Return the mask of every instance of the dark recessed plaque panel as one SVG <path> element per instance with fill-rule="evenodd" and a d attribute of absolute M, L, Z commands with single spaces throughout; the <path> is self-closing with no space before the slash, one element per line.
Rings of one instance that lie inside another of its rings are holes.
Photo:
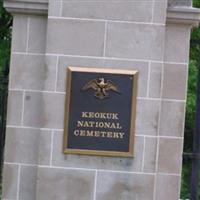
<path fill-rule="evenodd" d="M 65 117 L 64 153 L 84 154 L 91 155 L 118 156 L 133 156 L 135 114 L 137 89 L 137 78 L 138 72 L 136 71 L 113 69 L 68 67 L 67 76 L 66 108 Z"/>

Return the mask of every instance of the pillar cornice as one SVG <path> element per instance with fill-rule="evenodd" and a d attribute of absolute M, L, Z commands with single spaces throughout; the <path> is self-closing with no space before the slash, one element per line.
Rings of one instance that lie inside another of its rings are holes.
<path fill-rule="evenodd" d="M 175 6 L 177 7 L 169 7 L 167 11 L 167 23 L 180 24 L 184 24 L 194 26 L 198 26 L 200 22 L 200 9 L 195 8 L 191 7 Z"/>
<path fill-rule="evenodd" d="M 32 14 L 47 15 L 48 13 L 48 0 L 5 0 L 4 2 L 4 6 L 8 12 L 12 13 L 13 14 L 19 13 L 22 14 Z"/>

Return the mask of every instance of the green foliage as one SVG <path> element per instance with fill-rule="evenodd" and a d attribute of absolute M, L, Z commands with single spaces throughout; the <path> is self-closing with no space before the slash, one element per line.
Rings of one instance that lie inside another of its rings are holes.
<path fill-rule="evenodd" d="M 9 60 L 10 54 L 11 35 L 12 19 L 11 15 L 7 13 L 3 7 L 3 2 L 0 0 L 0 74 L 1 72 L 3 67 L 6 61 Z"/>
<path fill-rule="evenodd" d="M 198 74 L 197 65 L 198 61 L 196 60 L 190 60 L 189 69 L 188 88 L 187 98 L 186 111 L 185 130 L 185 138 L 184 151 L 187 152 L 191 152 L 192 150 L 192 140 L 194 128 L 195 120 L 195 114 L 196 100 L 197 82 L 197 72 Z M 192 47 L 191 50 L 192 52 Z"/>
<path fill-rule="evenodd" d="M 193 42 L 191 42 L 190 55 L 189 71 L 188 86 L 187 100 L 186 109 L 185 130 L 184 149 L 185 152 L 192 152 L 192 142 L 194 130 L 195 120 L 196 99 L 197 85 L 197 81 L 198 67 L 200 67 L 200 45 L 195 44 L 195 40 L 196 41 L 199 40 L 200 42 L 200 28 L 195 28 L 192 32 L 191 38 Z M 189 187 L 190 180 L 191 164 L 191 160 L 188 160 L 183 162 L 182 176 L 181 189 L 181 199 L 188 199 L 190 198 Z M 193 6 L 195 7 L 199 7 L 200 9 L 200 0 L 193 0 Z M 200 198 L 200 193 L 199 195 L 199 200 Z"/>
<path fill-rule="evenodd" d="M 187 152 L 191 152 L 192 150 L 192 138 L 194 129 L 195 121 L 195 115 L 196 101 L 197 81 L 198 66 L 200 62 L 200 45 L 196 45 L 198 44 L 194 41 L 200 41 L 200 28 L 196 28 L 192 30 L 191 38 L 192 40 L 190 50 L 190 57 L 189 70 L 188 87 L 187 100 L 186 111 L 185 130 L 185 138 L 184 151 Z M 200 0 L 194 0 L 192 4 L 196 7 L 200 7 Z"/>
<path fill-rule="evenodd" d="M 190 178 L 191 164 L 188 162 L 184 162 L 183 165 L 182 173 L 181 182 L 181 197 L 179 198 L 184 199 L 188 199 L 190 198 L 189 187 Z"/>
<path fill-rule="evenodd" d="M 200 0 L 193 0 L 193 7 L 200 8 Z"/>

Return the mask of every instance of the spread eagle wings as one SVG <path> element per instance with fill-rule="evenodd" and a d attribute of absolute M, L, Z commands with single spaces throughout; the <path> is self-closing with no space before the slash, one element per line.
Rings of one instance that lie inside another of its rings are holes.
<path fill-rule="evenodd" d="M 85 84 L 83 88 L 81 89 L 86 90 L 87 90 L 91 88 L 95 90 L 98 90 L 99 87 L 97 79 L 94 79 Z"/>
<path fill-rule="evenodd" d="M 107 91 L 112 90 L 116 92 L 120 93 L 120 91 L 118 87 L 111 81 L 110 80 L 106 81 L 104 86 L 101 86 L 98 81 L 97 79 L 94 79 L 85 84 L 83 88 L 81 89 L 85 90 L 92 89 L 97 90 L 103 88 Z"/>
<path fill-rule="evenodd" d="M 119 88 L 111 81 L 109 79 L 106 83 L 105 90 L 107 91 L 112 90 L 116 92 L 120 93 L 120 92 Z"/>

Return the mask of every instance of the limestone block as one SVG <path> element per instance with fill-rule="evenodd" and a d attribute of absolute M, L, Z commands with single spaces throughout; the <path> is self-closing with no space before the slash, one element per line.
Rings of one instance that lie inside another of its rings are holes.
<path fill-rule="evenodd" d="M 27 47 L 28 31 L 28 16 L 24 15 L 14 15 L 13 22 L 13 34 L 14 32 L 12 39 L 12 51 L 17 52 L 26 52 Z"/>
<path fill-rule="evenodd" d="M 49 16 L 58 16 L 56 17 L 61 16 L 62 6 L 63 1 L 61 1 L 49 0 L 48 17 Z"/>
<path fill-rule="evenodd" d="M 37 167 L 35 166 L 21 166 L 20 180 L 19 195 L 19 199 L 22 200 L 34 200 L 36 199 L 36 195 L 37 177 Z"/>
<path fill-rule="evenodd" d="M 156 164 L 157 148 L 157 138 L 146 137 L 145 140 L 145 147 L 144 162 L 143 171 L 146 172 L 150 173 L 154 173 L 156 168 Z"/>
<path fill-rule="evenodd" d="M 168 199 L 172 200 L 176 200 L 180 198 L 179 194 L 179 190 L 180 178 L 181 178 L 180 176 L 166 175 L 158 174 L 160 175 L 157 175 L 156 193 L 156 200 L 160 200 L 160 199 L 164 200 L 168 200 Z"/>
<path fill-rule="evenodd" d="M 21 89 L 42 90 L 54 90 L 55 86 L 55 80 L 56 60 L 47 59 L 46 64 L 45 61 L 45 57 L 42 55 L 18 55 L 14 54 L 13 56 L 12 54 L 12 59 L 10 73 L 10 88 L 15 89 Z"/>
<path fill-rule="evenodd" d="M 158 126 L 159 108 L 160 101 L 156 100 L 144 100 L 140 99 L 139 101 L 138 99 L 137 105 L 136 124 L 136 133 L 138 134 L 153 135 L 157 135 Z"/>
<path fill-rule="evenodd" d="M 9 91 L 8 99 L 7 110 L 7 125 L 19 125 L 21 124 L 22 114 L 22 110 L 23 96 L 23 92 L 19 91 Z"/>
<path fill-rule="evenodd" d="M 167 0 L 161 0 L 159 1 L 155 1 L 154 6 L 154 11 L 153 22 L 156 23 L 160 23 L 165 24 L 166 20 L 167 6 Z"/>
<path fill-rule="evenodd" d="M 67 169 L 42 168 L 39 168 L 38 171 L 37 197 L 35 198 L 38 200 L 53 200 L 57 199 L 62 200 L 93 200 L 94 178 L 94 172 L 92 171 L 86 171 Z"/>
<path fill-rule="evenodd" d="M 118 199 L 129 200 L 133 199 L 134 200 L 153 200 L 154 182 L 154 176 L 152 175 L 138 174 L 120 173 L 104 172 L 99 172 L 98 174 L 97 187 L 97 195 L 96 199 L 99 200 L 114 200 Z"/>
<path fill-rule="evenodd" d="M 24 125 L 26 126 L 37 127 L 50 128 L 59 129 L 63 129 L 64 125 L 64 107 L 65 95 L 63 94 L 50 93 L 32 92 L 26 92 L 25 101 L 24 121 Z"/>
<path fill-rule="evenodd" d="M 187 83 L 188 69 L 187 65 L 169 64 L 165 64 L 164 67 L 164 71 L 163 90 L 163 98 L 175 99 L 180 100 L 185 100 L 186 98 L 186 87 Z"/>
<path fill-rule="evenodd" d="M 160 135 L 165 136 L 183 137 L 184 128 L 185 108 L 185 103 L 183 102 L 177 102 L 167 101 L 163 101 L 162 103 L 160 121 Z"/>
<path fill-rule="evenodd" d="M 41 131 L 36 129 L 14 128 L 7 128 L 6 137 L 5 159 L 6 162 L 22 163 L 29 164 L 49 164 L 50 160 L 50 150 L 51 136 L 49 131 Z"/>
<path fill-rule="evenodd" d="M 4 164 L 3 171 L 3 183 L 2 188 L 3 186 L 3 192 L 2 197 L 5 199 L 16 199 L 17 197 L 17 191 L 18 175 L 18 167 L 19 166 L 15 165 Z"/>
<path fill-rule="evenodd" d="M 164 38 L 165 26 L 149 25 L 139 24 L 119 23 L 109 22 L 108 25 L 107 35 L 106 54 L 107 57 L 114 57 L 134 59 L 157 60 L 157 61 L 162 60 L 163 56 L 164 44 L 163 36 Z"/>
<path fill-rule="evenodd" d="M 105 29 L 105 23 L 103 22 L 97 22 L 84 20 L 62 19 L 49 19 L 48 23 L 47 42 L 47 53 L 62 54 L 79 55 L 102 56 L 103 52 L 104 35 Z"/>
<path fill-rule="evenodd" d="M 152 62 L 150 65 L 150 75 L 149 88 L 149 92 L 148 96 L 151 98 L 160 98 L 161 94 L 162 77 L 162 71 L 163 65 L 162 63 L 158 63 Z"/>
<path fill-rule="evenodd" d="M 30 17 L 29 28 L 29 33 L 28 48 L 28 52 L 33 53 L 45 53 L 46 45 L 46 38 L 47 22 L 47 18 L 44 16 L 33 16 L 35 17 Z"/>
<path fill-rule="evenodd" d="M 95 19 L 116 20 L 124 21 L 145 22 L 150 22 L 152 17 L 152 6 L 153 2 L 151 1 L 112 1 L 108 2 L 102 1 L 63 1 L 62 12 L 62 17 L 83 18 Z"/>
<path fill-rule="evenodd" d="M 175 139 L 165 138 L 161 138 L 160 141 L 159 148 L 158 167 L 158 172 L 166 173 L 170 173 L 179 174 L 181 173 L 182 155 L 183 141 L 182 139 Z"/>
<path fill-rule="evenodd" d="M 189 50 L 190 32 L 190 26 L 186 25 L 168 24 L 167 24 L 166 28 L 165 55 L 165 61 L 168 62 L 176 62 L 187 63 L 189 58 Z"/>

